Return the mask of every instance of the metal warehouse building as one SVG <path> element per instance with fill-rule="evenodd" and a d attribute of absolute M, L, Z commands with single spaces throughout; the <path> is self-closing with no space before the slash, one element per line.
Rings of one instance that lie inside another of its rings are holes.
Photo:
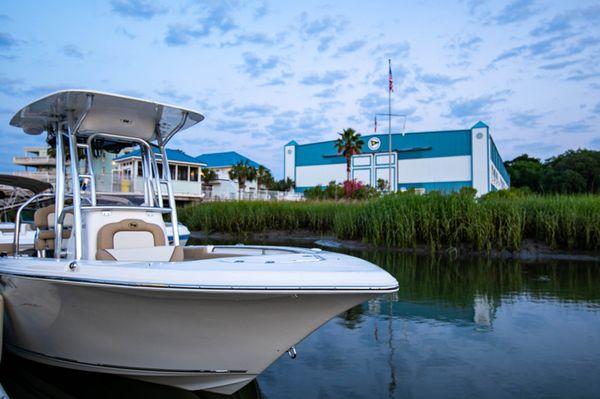
<path fill-rule="evenodd" d="M 414 189 L 421 192 L 438 191 L 456 191 L 463 187 L 474 187 L 480 195 L 492 191 L 508 188 L 510 184 L 509 177 L 497 148 L 489 132 L 489 127 L 481 121 L 468 130 L 421 132 L 414 132 L 403 134 L 392 134 L 391 157 L 390 163 L 389 138 L 388 134 L 379 134 L 363 136 L 364 144 L 360 154 L 353 156 L 351 162 L 351 178 L 375 187 L 378 179 L 388 180 L 390 165 L 392 170 L 392 186 L 399 190 Z M 343 182 L 346 178 L 346 159 L 335 149 L 335 140 L 300 145 L 293 140 L 284 146 L 284 176 L 295 181 L 298 193 L 317 185 L 327 185 L 330 181 Z"/>

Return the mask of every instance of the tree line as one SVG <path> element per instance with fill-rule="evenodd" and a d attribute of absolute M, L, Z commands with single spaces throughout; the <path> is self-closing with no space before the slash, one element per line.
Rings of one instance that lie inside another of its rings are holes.
<path fill-rule="evenodd" d="M 288 191 L 294 188 L 294 182 L 290 179 L 275 180 L 269 169 L 262 165 L 255 167 L 249 164 L 247 160 L 239 162 L 228 171 L 229 178 L 238 182 L 239 188 L 242 192 L 245 188 L 247 182 L 257 181 L 257 190 L 265 189 L 277 191 Z M 213 169 L 205 168 L 202 171 L 202 180 L 203 184 L 210 186 L 218 177 L 216 172 Z"/>
<path fill-rule="evenodd" d="M 569 150 L 559 155 L 550 158 L 543 161 L 537 158 L 524 154 L 504 163 L 511 180 L 511 187 L 526 189 L 539 194 L 561 193 L 566 194 L 583 193 L 600 194 L 600 151 L 584 149 L 577 150 Z"/>

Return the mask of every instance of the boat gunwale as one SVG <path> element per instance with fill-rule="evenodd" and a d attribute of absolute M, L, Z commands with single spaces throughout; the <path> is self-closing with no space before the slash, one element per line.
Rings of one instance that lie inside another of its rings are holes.
<path fill-rule="evenodd" d="M 263 292 L 282 294 L 295 293 L 312 294 L 345 293 L 350 294 L 379 293 L 383 294 L 388 293 L 393 293 L 399 291 L 399 285 L 375 287 L 371 286 L 254 286 L 241 286 L 207 285 L 171 284 L 164 284 L 145 282 L 137 283 L 111 280 L 87 279 L 29 274 L 0 271 L 0 277 L 6 275 L 35 280 L 47 280 L 62 284 L 80 285 L 98 287 L 130 288 L 153 291 L 194 292 L 229 293 L 265 293 Z"/>

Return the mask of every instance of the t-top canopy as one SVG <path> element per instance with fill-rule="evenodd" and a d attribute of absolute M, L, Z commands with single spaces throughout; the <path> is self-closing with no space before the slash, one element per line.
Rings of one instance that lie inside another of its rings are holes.
<path fill-rule="evenodd" d="M 52 188 L 52 184 L 33 179 L 12 175 L 0 174 L 0 185 L 8 186 L 13 187 L 25 189 L 37 194 Z"/>
<path fill-rule="evenodd" d="M 96 132 L 114 134 L 151 141 L 155 139 L 155 130 L 157 126 L 163 141 L 168 141 L 175 132 L 186 129 L 202 121 L 204 116 L 194 111 L 178 107 L 120 95 L 84 90 L 64 90 L 49 95 L 31 103 L 19 111 L 10 121 L 10 125 L 22 128 L 25 133 L 37 135 L 50 129 L 53 123 L 67 120 L 69 112 L 73 113 L 74 122 L 81 118 L 89 107 L 89 110 L 78 130 L 78 135 L 88 135 Z"/>

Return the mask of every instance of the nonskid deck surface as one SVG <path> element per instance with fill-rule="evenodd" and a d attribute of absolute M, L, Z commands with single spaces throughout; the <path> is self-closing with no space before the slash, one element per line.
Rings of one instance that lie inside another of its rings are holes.
<path fill-rule="evenodd" d="M 19 258 L 10 257 L 0 258 L 0 275 L 5 274 L 62 281 L 66 283 L 85 283 L 166 288 L 220 290 L 336 290 L 360 290 L 390 292 L 397 290 L 397 282 L 392 276 L 378 267 L 359 258 L 337 253 L 280 247 L 251 247 L 254 251 L 277 250 L 283 252 L 278 254 L 256 255 L 243 255 L 233 257 L 175 262 L 131 262 L 77 261 L 75 268 L 69 267 L 70 261 L 62 260 L 23 257 Z"/>

